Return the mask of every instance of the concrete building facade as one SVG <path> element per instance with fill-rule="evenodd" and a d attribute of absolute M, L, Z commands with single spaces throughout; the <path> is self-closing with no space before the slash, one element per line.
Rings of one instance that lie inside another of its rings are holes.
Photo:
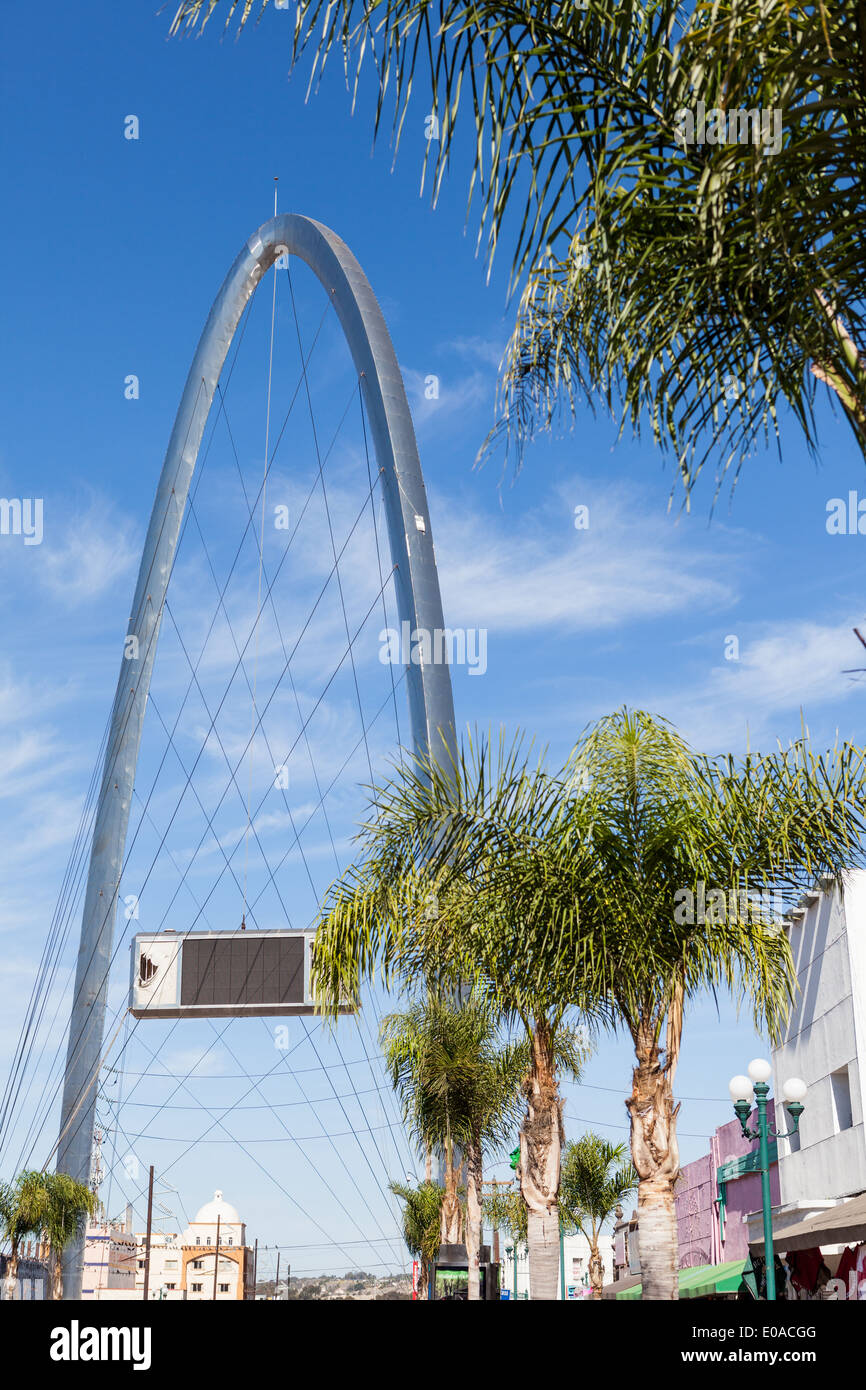
<path fill-rule="evenodd" d="M 776 1094 L 791 1075 L 801 1077 L 809 1087 L 798 1137 L 779 1141 L 780 1195 L 782 1207 L 799 1209 L 828 1201 L 836 1202 L 866 1190 L 866 871 L 847 873 L 842 891 L 827 881 L 803 897 L 785 924 L 794 959 L 799 989 L 784 1037 L 772 1056 Z"/>

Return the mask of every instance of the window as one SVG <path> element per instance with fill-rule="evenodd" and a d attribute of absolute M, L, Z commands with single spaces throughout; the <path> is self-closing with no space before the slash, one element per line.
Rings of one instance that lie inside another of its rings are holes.
<path fill-rule="evenodd" d="M 831 1074 L 830 1078 L 835 1126 L 836 1133 L 852 1128 L 853 1120 L 848 1067 L 845 1067 Z"/>
<path fill-rule="evenodd" d="M 218 1287 L 220 1292 L 225 1293 L 229 1292 L 229 1287 L 230 1287 L 228 1283 L 220 1283 Z"/>
<path fill-rule="evenodd" d="M 207 1235 L 206 1242 L 207 1246 L 211 1246 L 211 1237 Z"/>
<path fill-rule="evenodd" d="M 228 1245 L 232 1245 L 233 1243 L 233 1237 L 229 1236 L 227 1241 Z"/>
<path fill-rule="evenodd" d="M 164 1287 L 168 1290 L 175 1290 L 177 1284 L 173 1283 L 167 1283 Z"/>
<path fill-rule="evenodd" d="M 194 1283 L 190 1286 L 193 1292 L 202 1292 L 202 1283 Z"/>
<path fill-rule="evenodd" d="M 177 1270 L 178 1266 L 177 1260 L 166 1260 L 164 1265 L 165 1269 Z"/>
<path fill-rule="evenodd" d="M 197 1259 L 192 1262 L 192 1269 L 201 1269 L 203 1266 L 203 1260 Z"/>
<path fill-rule="evenodd" d="M 138 1259 L 138 1269 L 144 1269 L 146 1261 L 143 1259 Z"/>

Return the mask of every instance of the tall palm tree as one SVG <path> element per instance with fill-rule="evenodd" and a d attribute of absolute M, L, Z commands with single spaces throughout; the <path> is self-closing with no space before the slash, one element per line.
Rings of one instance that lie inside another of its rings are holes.
<path fill-rule="evenodd" d="M 53 1264 L 52 1277 L 52 1298 L 59 1301 L 63 1296 L 62 1256 L 66 1247 L 74 1237 L 82 1221 L 95 1213 L 99 1200 L 90 1189 L 64 1173 L 43 1173 L 42 1177 L 45 1193 L 41 1223 L 50 1243 Z"/>
<path fill-rule="evenodd" d="M 587 1052 L 581 1030 L 569 1028 L 562 1021 L 566 1008 L 560 1007 L 550 1011 L 540 1011 L 533 1016 L 523 1010 L 522 1015 L 528 1038 L 529 1061 L 524 1080 L 526 1109 L 519 1135 L 520 1160 L 517 1169 L 521 1198 L 526 1209 L 527 1246 L 529 1257 L 530 1295 L 532 1299 L 555 1300 L 559 1255 L 559 1198 L 561 1178 L 561 1158 L 564 1141 L 563 1104 L 559 1091 L 559 1081 L 566 1075 L 578 1081 Z M 500 990 L 507 1001 L 508 975 L 497 975 Z"/>
<path fill-rule="evenodd" d="M 817 758 L 804 740 L 774 755 L 710 759 L 694 753 L 666 723 L 644 713 L 625 710 L 600 720 L 580 742 L 562 780 L 564 799 L 543 823 L 527 827 L 522 814 L 515 818 L 509 791 L 488 793 L 484 815 L 454 833 L 463 855 L 491 865 L 486 847 L 492 822 L 504 836 L 528 836 L 533 846 L 533 871 L 522 885 L 492 870 L 475 891 L 497 899 L 508 893 L 518 915 L 525 900 L 537 909 L 538 930 L 527 918 L 527 949 L 535 955 L 525 983 L 528 990 L 567 957 L 576 987 L 597 995 L 632 1037 L 636 1058 L 629 1107 L 632 1158 L 639 1177 L 640 1249 L 645 1298 L 673 1298 L 677 1295 L 674 1184 L 679 1169 L 674 1084 L 688 1002 L 706 991 L 726 990 L 750 1004 L 757 1024 L 777 1037 L 793 996 L 794 976 L 788 940 L 776 921 L 783 906 L 824 873 L 840 877 L 844 869 L 862 861 L 864 754 L 848 745 Z"/>
<path fill-rule="evenodd" d="M 712 758 L 694 752 L 664 720 L 624 709 L 601 720 L 581 739 L 566 768 L 556 776 L 531 763 L 518 742 L 493 754 L 482 741 L 446 770 L 424 758 L 403 767 L 373 801 L 373 818 L 361 833 L 368 853 L 331 891 L 312 966 L 326 1008 L 337 1008 L 342 992 L 356 999 L 360 978 L 452 960 L 499 1004 L 532 1022 L 570 999 L 587 1018 L 625 1029 L 633 1041 L 635 1061 L 629 1100 L 632 1158 L 639 1177 L 640 1245 L 644 1298 L 677 1297 L 674 1185 L 679 1170 L 674 1083 L 687 1007 L 699 994 L 724 990 L 750 1006 L 757 1025 L 778 1036 L 796 986 L 789 944 L 777 921 L 783 906 L 824 874 L 836 878 L 863 861 L 864 752 L 846 744 L 816 756 L 805 738 L 771 755 Z M 527 1144 L 538 1147 L 534 1172 L 548 1173 L 552 1151 L 559 1158 L 555 1092 L 543 1085 L 538 1092 L 543 1125 L 526 1126 Z M 433 890 L 438 902 L 435 917 L 425 908 Z M 466 885 L 471 885 L 473 913 L 467 913 Z M 540 1052 L 551 1034 L 539 1032 Z"/>
<path fill-rule="evenodd" d="M 390 1191 L 401 1200 L 403 1207 L 403 1234 L 408 1249 L 419 1261 L 418 1298 L 422 1300 L 427 1298 L 430 1266 L 436 1259 L 440 1244 L 441 1212 L 444 1190 L 439 1184 L 426 1180 L 414 1187 L 394 1181 L 389 1184 Z"/>
<path fill-rule="evenodd" d="M 433 177 L 438 191 L 464 111 L 471 127 L 469 198 L 480 191 L 481 224 L 490 252 L 517 226 L 513 270 L 527 274 L 517 325 L 505 362 L 501 427 L 521 445 L 538 424 L 551 425 L 560 406 L 600 402 L 671 448 L 688 489 L 711 452 L 720 473 L 742 464 L 755 442 L 776 430 L 779 405 L 787 401 L 810 446 L 814 443 L 814 391 L 824 381 L 840 402 L 861 449 L 866 452 L 866 324 L 862 293 L 866 269 L 866 24 L 862 0 L 690 0 L 567 0 L 551 6 L 496 0 L 296 0 L 293 59 L 313 45 L 313 80 L 335 48 L 360 70 L 372 61 L 378 78 L 376 129 L 392 108 L 394 139 L 401 138 L 410 94 L 423 90 L 438 121 Z M 687 142 L 680 115 L 702 105 L 707 113 L 780 112 L 769 138 L 718 139 Z M 253 0 L 180 0 L 171 31 L 204 25 L 217 8 L 245 25 Z"/>
<path fill-rule="evenodd" d="M 0 1229 L 4 1242 L 9 1242 L 11 1252 L 7 1264 L 5 1282 L 5 1297 L 10 1300 L 16 1298 L 20 1243 L 27 1236 L 39 1234 L 43 1228 L 46 1199 L 45 1176 L 41 1171 L 27 1170 L 19 1174 L 12 1184 L 0 1183 Z"/>
<path fill-rule="evenodd" d="M 500 1045 L 497 1024 L 490 1011 L 471 997 L 463 1002 L 429 997 L 425 1002 L 383 1018 L 381 1030 L 386 1065 L 403 1104 L 404 1115 L 419 1142 L 427 1146 L 442 1146 L 445 1163 L 445 1182 L 441 1210 L 441 1244 L 459 1244 L 464 1225 L 459 1196 L 460 1175 L 465 1166 L 466 1210 L 465 1230 L 469 1275 L 469 1300 L 480 1298 L 481 1203 L 484 1148 L 501 1145 L 511 1135 L 520 1107 L 520 1084 L 526 1063 L 520 1048 Z"/>
<path fill-rule="evenodd" d="M 614 1144 L 593 1133 L 587 1133 L 567 1145 L 563 1158 L 560 1197 L 560 1219 L 564 1228 L 578 1230 L 585 1238 L 589 1247 L 589 1276 L 593 1300 L 602 1299 L 603 1264 L 599 1248 L 602 1227 L 618 1206 L 637 1186 L 638 1175 L 628 1157 L 627 1144 Z"/>
<path fill-rule="evenodd" d="M 361 980 L 382 971 L 386 982 L 427 980 L 447 993 L 472 984 L 488 1015 L 519 1031 L 520 1042 L 511 1049 L 512 1064 L 519 1070 L 525 1111 L 519 1133 L 521 1190 L 528 1209 L 531 1292 L 534 1299 L 556 1298 L 558 1235 L 557 1201 L 563 1136 L 559 1079 L 567 1073 L 576 1077 L 589 1051 L 586 1032 L 573 1026 L 586 999 L 567 961 L 551 964 L 542 979 L 534 968 L 525 919 L 527 885 L 535 871 L 532 848 L 518 838 L 492 836 L 486 845 L 501 883 L 509 874 L 523 895 L 515 912 L 505 885 L 499 897 L 477 895 L 475 879 L 488 870 L 477 862 L 471 878 L 461 871 L 460 852 L 452 859 L 445 850 L 461 820 L 454 818 L 455 798 L 475 796 L 477 813 L 484 815 L 476 788 L 467 786 L 466 767 L 448 787 L 449 775 L 419 761 L 374 793 L 370 815 L 360 834 L 361 850 L 357 861 L 328 892 L 317 932 L 312 966 L 317 994 L 325 1011 L 333 1010 L 342 998 L 357 1000 Z M 535 816 L 556 786 L 539 781 L 534 785 L 506 755 L 501 773 L 515 778 L 512 813 L 520 817 L 521 797 L 535 797 Z M 481 1222 L 475 1194 L 481 1187 L 473 1155 L 480 1151 L 469 1134 L 465 1142 L 468 1200 L 473 1223 Z M 443 1231 L 457 1228 L 456 1180 L 446 1167 L 446 1183 L 454 1188 L 443 1203 Z M 586 856 L 586 873 L 592 872 L 591 856 Z"/>

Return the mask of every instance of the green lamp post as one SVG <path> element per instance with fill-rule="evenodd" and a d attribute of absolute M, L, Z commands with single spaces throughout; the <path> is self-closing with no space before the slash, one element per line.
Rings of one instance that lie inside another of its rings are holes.
<path fill-rule="evenodd" d="M 771 1064 L 764 1059 L 755 1059 L 748 1065 L 748 1076 L 737 1075 L 729 1082 L 729 1090 L 744 1137 L 749 1140 L 758 1140 L 758 1155 L 761 1178 L 767 1301 L 776 1301 L 775 1264 L 773 1242 L 769 1152 L 770 1138 L 785 1138 L 797 1133 L 807 1087 L 800 1078 L 790 1078 L 782 1087 L 786 1107 L 793 1126 L 784 1132 L 768 1123 L 767 1110 Z M 749 1122 L 753 1101 L 757 1110 L 757 1128 L 750 1128 Z"/>
<path fill-rule="evenodd" d="M 560 1220 L 559 1228 L 560 1262 L 560 1296 L 562 1301 L 566 1301 L 565 1263 L 564 1248 L 564 1230 L 561 1218 Z"/>

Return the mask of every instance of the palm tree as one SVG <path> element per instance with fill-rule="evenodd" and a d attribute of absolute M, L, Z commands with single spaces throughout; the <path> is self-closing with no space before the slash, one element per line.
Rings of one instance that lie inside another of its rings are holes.
<path fill-rule="evenodd" d="M 570 960 L 575 985 L 607 1003 L 617 1024 L 629 1032 L 636 1052 L 629 1112 L 632 1158 L 639 1177 L 640 1248 L 644 1298 L 675 1298 L 677 1293 L 674 1185 L 679 1168 L 674 1081 L 688 1002 L 702 992 L 724 989 L 751 1004 L 757 1025 L 777 1037 L 793 996 L 794 976 L 788 940 L 776 922 L 783 906 L 824 873 L 839 878 L 845 868 L 862 860 L 864 754 L 848 745 L 817 758 L 804 740 L 774 755 L 711 759 L 695 754 L 663 720 L 625 710 L 604 718 L 581 739 L 562 783 L 564 799 L 543 824 L 525 826 L 523 811 L 515 818 L 508 788 L 487 795 L 483 815 L 454 834 L 465 856 L 491 863 L 481 840 L 489 840 L 491 823 L 501 825 L 501 835 L 530 837 L 535 865 L 523 887 L 506 874 L 498 884 L 495 869 L 475 889 L 498 900 L 507 893 L 518 914 L 525 898 L 537 911 L 538 931 L 527 917 L 527 950 L 535 954 L 526 989 L 565 959 Z"/>
<path fill-rule="evenodd" d="M 565 1074 L 578 1081 L 588 1051 L 580 1029 L 570 1029 L 561 1021 L 566 1008 L 561 1007 L 552 1012 L 541 1011 L 534 1016 L 524 1015 L 530 1053 L 530 1063 L 524 1079 L 526 1110 L 519 1134 L 520 1159 L 517 1169 L 521 1197 L 526 1209 L 527 1245 L 529 1256 L 530 1294 L 532 1299 L 555 1300 L 559 1257 L 559 1197 L 561 1177 L 561 1159 L 564 1136 L 559 1081 Z M 502 994 L 507 1000 L 508 976 L 497 976 Z"/>
<path fill-rule="evenodd" d="M 82 1220 L 94 1214 L 98 1205 L 98 1199 L 90 1189 L 64 1173 L 43 1173 L 42 1177 L 45 1191 L 44 1206 L 40 1223 L 50 1242 L 53 1262 L 52 1281 L 52 1298 L 59 1301 L 63 1296 L 62 1255 L 66 1247 L 75 1235 Z"/>
<path fill-rule="evenodd" d="M 12 1184 L 0 1183 L 0 1228 L 4 1240 L 9 1242 L 11 1251 L 7 1265 L 5 1283 L 5 1297 L 10 1300 L 16 1298 L 20 1243 L 25 1237 L 38 1234 L 43 1228 L 46 1199 L 45 1176 L 42 1172 L 28 1170 L 21 1172 Z"/>
<path fill-rule="evenodd" d="M 520 1106 L 520 1084 L 526 1064 L 522 1050 L 512 1045 L 500 1046 L 497 1025 L 489 1009 L 470 997 L 461 1003 L 430 997 L 424 1002 L 383 1019 L 381 1029 L 386 1065 L 403 1104 L 404 1115 L 418 1140 L 426 1146 L 441 1146 L 444 1154 L 445 1182 L 441 1206 L 441 1244 L 458 1244 L 465 1224 L 469 1277 L 468 1299 L 475 1301 L 480 1297 L 481 1202 L 484 1148 L 501 1145 L 513 1131 Z M 465 1164 L 466 1221 L 461 1212 L 459 1182 Z"/>
<path fill-rule="evenodd" d="M 373 819 L 361 832 L 368 854 L 332 889 L 317 939 L 312 970 L 326 1008 L 333 1009 L 380 966 L 385 976 L 448 962 L 530 1026 L 542 1019 L 533 1053 L 540 1081 L 538 1109 L 524 1130 L 532 1161 L 521 1155 L 533 1250 L 532 1186 L 540 1174 L 558 1186 L 560 1132 L 557 1100 L 543 1059 L 551 1038 L 549 1014 L 570 1000 L 589 1019 L 628 1030 L 636 1053 L 629 1107 L 632 1158 L 639 1177 L 640 1247 L 644 1298 L 677 1297 L 674 1185 L 679 1170 L 674 1082 L 687 1006 L 699 994 L 724 990 L 750 1005 L 757 1025 L 776 1038 L 789 1009 L 795 982 L 789 944 L 777 921 L 783 907 L 823 875 L 840 876 L 863 860 L 864 753 L 847 744 L 816 756 L 805 738 L 774 754 L 712 759 L 693 752 L 664 720 L 624 709 L 601 720 L 581 739 L 566 768 L 556 776 L 530 763 L 518 740 L 495 756 L 484 743 L 463 753 L 447 770 L 424 758 L 405 765 L 373 799 Z M 555 1233 L 556 1205 L 546 1207 L 545 1241 Z M 431 891 L 437 896 L 437 914 L 427 911 Z"/>
<path fill-rule="evenodd" d="M 585 1133 L 579 1140 L 569 1143 L 563 1157 L 560 1197 L 560 1217 L 563 1227 L 575 1229 L 583 1235 L 590 1247 L 589 1274 L 593 1300 L 602 1299 L 603 1265 L 599 1249 L 601 1229 L 616 1208 L 636 1187 L 639 1177 L 627 1156 L 628 1150 L 624 1143 L 614 1144 L 593 1133 Z"/>
<path fill-rule="evenodd" d="M 390 1191 L 400 1199 L 403 1205 L 403 1227 L 404 1239 L 409 1250 L 420 1261 L 420 1271 L 418 1285 L 418 1297 L 423 1300 L 427 1298 L 430 1265 L 436 1260 L 440 1244 L 441 1209 L 445 1190 L 436 1183 L 426 1180 L 414 1188 L 394 1181 L 389 1184 Z"/>
<path fill-rule="evenodd" d="M 488 1224 L 506 1233 L 514 1243 L 526 1249 L 528 1245 L 528 1214 L 526 1204 L 518 1187 L 500 1191 L 498 1187 L 491 1193 L 485 1195 L 483 1201 L 483 1211 Z"/>
<path fill-rule="evenodd" d="M 687 494 L 710 456 L 715 462 L 717 486 L 730 469 L 735 477 L 758 443 L 780 438 L 779 409 L 786 403 L 810 450 L 816 447 L 815 405 L 819 382 L 830 388 L 866 457 L 866 319 L 863 306 L 866 145 L 866 34 L 860 5 L 771 4 L 766 0 L 700 0 L 683 26 L 678 41 L 655 52 L 644 46 L 637 71 L 646 96 L 642 111 L 627 108 L 628 132 L 619 120 L 598 154 L 594 182 L 586 186 L 555 251 L 536 259 L 527 278 L 507 359 L 499 431 L 526 440 L 539 422 L 549 428 L 563 403 L 571 412 L 579 398 L 614 404 L 636 431 L 648 423 L 656 442 L 673 454 Z M 547 155 L 565 152 L 567 138 L 559 135 Z"/>
<path fill-rule="evenodd" d="M 586 1001 L 567 961 L 551 965 L 542 978 L 534 969 L 524 917 L 526 885 L 535 871 L 532 849 L 518 839 L 490 838 L 487 852 L 498 865 L 499 882 L 512 875 L 516 891 L 524 890 L 520 911 L 513 912 L 505 885 L 499 898 L 477 896 L 475 882 L 443 851 L 452 838 L 456 784 L 420 761 L 373 795 L 372 814 L 358 836 L 363 846 L 357 863 L 331 888 L 322 910 L 313 956 L 315 986 L 324 1011 L 332 1011 L 342 998 L 357 1001 L 360 981 L 382 970 L 386 982 L 421 980 L 453 994 L 471 982 L 489 1017 L 520 1031 L 521 1041 L 510 1049 L 511 1064 L 519 1073 L 525 1111 L 519 1133 L 521 1190 L 527 1206 L 531 1293 L 534 1299 L 556 1298 L 559 1237 L 557 1207 L 563 1135 L 559 1078 L 566 1073 L 576 1077 L 589 1051 L 586 1033 L 568 1021 Z M 466 1152 L 470 1226 L 480 1226 L 480 1148 L 466 1129 L 459 1142 Z M 443 1206 L 443 1243 L 454 1239 L 458 1224 L 457 1177 L 450 1171 L 446 1149 L 446 1197 Z M 540 803 L 549 797 L 550 788 L 540 782 L 533 788 L 512 761 L 503 776 L 514 774 L 516 806 L 527 789 Z M 475 864 L 474 875 L 486 873 L 485 864 Z M 423 1126 L 415 1125 L 420 1140 L 424 1139 Z"/>
<path fill-rule="evenodd" d="M 636 426 L 649 422 L 657 442 L 671 449 L 688 490 L 711 451 L 720 473 L 742 464 L 754 443 L 777 429 L 777 407 L 787 401 L 810 446 L 814 443 L 814 401 L 819 380 L 836 393 L 861 449 L 866 451 L 866 321 L 864 314 L 866 147 L 866 32 L 861 4 L 718 0 L 570 0 L 552 7 L 502 0 L 364 0 L 296 0 L 293 59 L 313 44 L 313 81 L 334 49 L 358 66 L 372 61 L 377 71 L 376 129 L 392 106 L 394 141 L 402 134 L 410 94 L 425 88 L 439 127 L 433 170 L 434 196 L 448 165 L 457 124 L 467 106 L 474 135 L 469 197 L 480 190 L 480 227 L 492 255 L 503 233 L 517 227 L 513 272 L 527 274 L 517 325 L 505 362 L 500 430 L 522 445 L 539 423 L 549 427 L 561 406 L 600 401 Z M 686 142 L 681 116 L 701 104 L 708 113 L 780 112 L 780 129 L 764 140 Z M 246 24 L 253 1 L 180 0 L 171 31 L 205 25 L 217 7 Z"/>

